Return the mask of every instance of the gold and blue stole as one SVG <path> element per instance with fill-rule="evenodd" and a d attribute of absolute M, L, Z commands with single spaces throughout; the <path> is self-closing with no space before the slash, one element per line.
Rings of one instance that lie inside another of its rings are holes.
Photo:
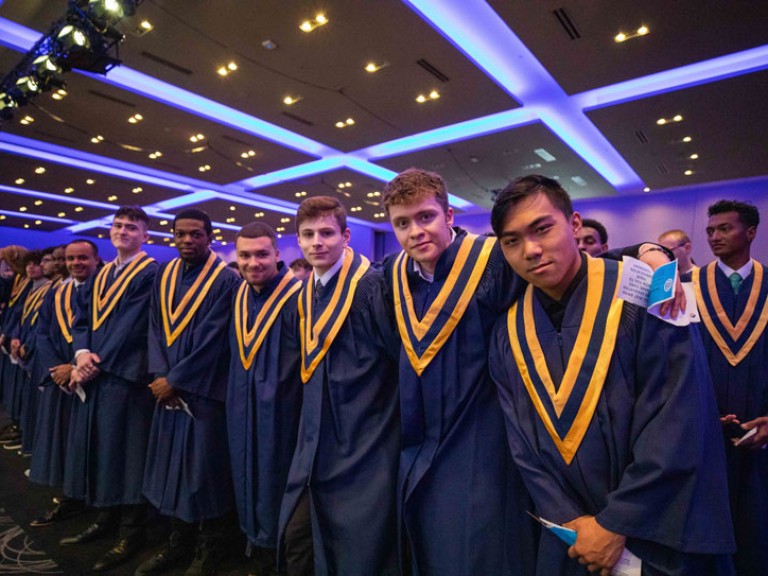
<path fill-rule="evenodd" d="M 175 293 L 179 277 L 179 272 L 183 264 L 180 258 L 173 259 L 163 272 L 160 284 L 160 310 L 167 346 L 171 346 L 187 326 L 207 295 L 213 283 L 222 271 L 226 268 L 226 264 L 217 257 L 215 253 L 211 251 L 203 269 L 177 306 L 174 306 Z"/>
<path fill-rule="evenodd" d="M 349 312 L 359 281 L 370 266 L 369 259 L 357 254 L 347 247 L 344 256 L 343 264 L 338 273 L 337 282 L 329 303 L 318 319 L 314 321 L 312 309 L 314 299 L 315 283 L 314 271 L 305 283 L 299 298 L 298 307 L 299 311 L 301 354 L 302 361 L 301 372 L 302 382 L 306 384 L 332 344 Z"/>
<path fill-rule="evenodd" d="M 50 280 L 30 292 L 25 301 L 22 310 L 21 323 L 24 324 L 31 315 L 30 326 L 35 324 L 42 304 L 45 296 L 51 286 Z"/>
<path fill-rule="evenodd" d="M 72 332 L 72 328 L 74 320 L 72 301 L 74 289 L 74 282 L 68 282 L 57 289 L 54 296 L 54 307 L 57 321 L 61 334 L 69 345 L 73 342 Z"/>
<path fill-rule="evenodd" d="M 24 292 L 27 287 L 31 282 L 29 278 L 16 275 L 14 279 L 13 285 L 10 297 L 8 303 L 7 307 L 10 308 L 14 306 L 17 302 L 19 298 Z"/>
<path fill-rule="evenodd" d="M 747 356 L 763 333 L 768 322 L 768 283 L 763 283 L 764 267 L 758 262 L 753 260 L 753 281 L 745 309 L 734 326 L 723 307 L 717 292 L 715 276 L 717 267 L 717 260 L 702 268 L 695 269 L 692 276 L 699 312 L 706 329 L 731 366 L 736 366 Z"/>
<path fill-rule="evenodd" d="M 142 251 L 124 268 L 120 274 L 108 288 L 106 286 L 116 266 L 115 261 L 110 262 L 97 273 L 93 286 L 92 303 L 92 330 L 95 331 L 99 329 L 115 308 L 132 280 L 144 269 L 155 260 Z"/>
<path fill-rule="evenodd" d="M 588 258 L 586 301 L 578 334 L 559 388 L 555 387 L 546 364 L 545 356 L 538 339 L 533 306 L 533 285 L 528 285 L 521 310 L 518 301 L 509 309 L 507 323 L 512 352 L 526 389 L 539 416 L 565 462 L 569 466 L 585 435 L 593 416 L 603 388 L 613 353 L 624 301 L 615 298 L 623 264 L 608 268 L 602 259 Z"/>
<path fill-rule="evenodd" d="M 249 322 L 250 298 L 250 287 L 248 283 L 243 281 L 236 296 L 234 310 L 234 319 L 236 336 L 240 358 L 244 369 L 249 370 L 257 353 L 261 346 L 266 336 L 287 300 L 303 286 L 289 268 L 261 309 L 253 322 Z"/>
<path fill-rule="evenodd" d="M 447 341 L 462 318 L 475 292 L 485 270 L 492 250 L 496 242 L 495 238 L 481 238 L 475 235 L 467 234 L 461 243 L 450 271 L 440 291 L 423 318 L 418 320 L 414 308 L 413 299 L 407 279 L 407 269 L 409 258 L 403 250 L 396 260 L 392 272 L 395 313 L 400 336 L 411 365 L 416 373 L 420 376 Z M 416 348 L 426 345 L 421 356 L 416 352 Z"/>

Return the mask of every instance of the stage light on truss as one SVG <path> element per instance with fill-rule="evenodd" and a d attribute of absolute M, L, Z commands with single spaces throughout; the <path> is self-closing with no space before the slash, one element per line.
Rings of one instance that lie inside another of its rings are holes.
<path fill-rule="evenodd" d="M 59 32 L 56 38 L 64 50 L 86 49 L 90 47 L 90 41 L 85 31 L 71 24 L 66 24 Z"/>
<path fill-rule="evenodd" d="M 32 61 L 36 74 L 41 78 L 61 73 L 62 69 L 51 55 L 52 54 L 43 54 Z"/>
<path fill-rule="evenodd" d="M 124 15 L 124 11 L 122 3 L 118 0 L 89 0 L 88 7 L 88 13 L 93 18 L 103 22 L 113 23 L 121 19 Z"/>

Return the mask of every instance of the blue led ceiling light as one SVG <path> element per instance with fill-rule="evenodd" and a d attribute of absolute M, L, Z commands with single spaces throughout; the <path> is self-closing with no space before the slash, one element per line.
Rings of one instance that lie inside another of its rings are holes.
<path fill-rule="evenodd" d="M 36 214 L 25 212 L 16 212 L 4 210 L 0 210 L 0 214 L 12 217 L 16 217 L 24 219 L 39 220 L 67 224 L 74 222 L 73 220 L 62 218 L 48 216 Z"/>
<path fill-rule="evenodd" d="M 76 204 L 100 209 L 115 210 L 115 205 L 73 197 L 31 190 L 24 188 L 13 187 L 4 185 L 0 185 L 0 191 L 6 192 L 16 195 L 34 197 L 42 200 L 46 200 L 71 204 Z"/>

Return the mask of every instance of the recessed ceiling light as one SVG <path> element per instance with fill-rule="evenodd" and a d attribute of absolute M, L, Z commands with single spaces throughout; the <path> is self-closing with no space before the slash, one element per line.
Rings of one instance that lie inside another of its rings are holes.
<path fill-rule="evenodd" d="M 203 140 L 205 137 L 203 134 L 199 133 L 194 135 L 193 135 L 189 138 L 190 142 L 196 143 Z"/>
<path fill-rule="evenodd" d="M 678 114 L 670 118 L 660 118 L 655 122 L 659 125 L 664 125 L 671 122 L 679 122 L 683 121 L 683 116 L 679 114 Z"/>
<path fill-rule="evenodd" d="M 646 187 L 642 190 L 647 193 L 648 191 L 649 193 L 651 189 L 648 187 Z"/>
<path fill-rule="evenodd" d="M 106 199 L 111 202 L 117 200 L 118 197 L 115 195 L 111 195 Z"/>
<path fill-rule="evenodd" d="M 35 168 L 34 172 L 37 174 L 42 174 L 46 172 L 46 171 L 45 167 L 40 166 L 36 168 Z"/>
<path fill-rule="evenodd" d="M 75 211 L 77 212 L 81 212 L 85 209 L 83 207 L 79 206 L 75 208 Z"/>
<path fill-rule="evenodd" d="M 140 187 L 136 187 L 132 189 L 132 193 L 137 194 L 141 192 L 142 192 L 143 189 Z"/>
<path fill-rule="evenodd" d="M 376 218 L 384 218 L 385 216 L 385 212 L 378 212 L 380 213 L 375 213 L 374 216 Z"/>
<path fill-rule="evenodd" d="M 388 62 L 377 63 L 375 62 L 368 62 L 364 68 L 366 72 L 370 73 L 374 73 L 390 65 Z"/>
<path fill-rule="evenodd" d="M 428 95 L 420 94 L 414 99 L 419 103 L 424 103 L 430 100 L 435 100 L 440 98 L 440 93 L 436 90 L 432 90 Z"/>
<path fill-rule="evenodd" d="M 100 143 L 104 140 L 103 136 L 99 135 L 92 137 L 90 141 L 95 144 L 99 144 Z"/>
<path fill-rule="evenodd" d="M 128 122 L 134 124 L 135 124 L 143 120 L 143 116 L 142 115 L 137 113 L 132 116 L 128 118 Z"/>
<path fill-rule="evenodd" d="M 264 212 L 256 212 L 255 214 L 254 212 L 254 217 L 259 218 L 263 217 L 264 216 Z"/>
<path fill-rule="evenodd" d="M 680 114 L 673 116 L 673 121 L 678 122 L 682 121 L 683 119 L 682 115 L 678 115 Z"/>
<path fill-rule="evenodd" d="M 15 180 L 15 184 L 17 185 L 21 185 L 24 184 L 25 180 L 24 178 L 18 178 Z"/>
<path fill-rule="evenodd" d="M 167 237 L 164 237 L 163 240 L 163 242 L 168 242 L 171 240 Z"/>
<path fill-rule="evenodd" d="M 689 176 L 695 173 L 694 172 L 694 171 L 689 169 L 684 172 L 684 175 Z"/>
<path fill-rule="evenodd" d="M 56 100 L 61 100 L 68 95 L 67 91 L 63 89 L 59 89 L 55 91 L 57 92 L 52 93 L 52 98 Z"/>
<path fill-rule="evenodd" d="M 689 155 L 689 157 L 690 159 L 695 160 L 699 158 L 699 155 L 696 153 Z"/>
<path fill-rule="evenodd" d="M 29 209 L 25 206 L 21 206 L 19 209 L 19 212 L 25 212 Z"/>
<path fill-rule="evenodd" d="M 687 136 L 682 139 L 682 142 L 687 143 L 691 142 L 693 137 Z"/>
<path fill-rule="evenodd" d="M 281 224 L 282 223 L 286 223 L 290 222 L 290 217 L 284 217 L 280 219 Z"/>
<path fill-rule="evenodd" d="M 230 61 L 227 65 L 227 69 L 230 71 L 235 71 L 238 69 L 238 65 L 233 61 Z"/>
<path fill-rule="evenodd" d="M 35 225 L 40 225 L 42 224 L 42 220 L 35 220 Z"/>
<path fill-rule="evenodd" d="M 255 156 L 255 151 L 251 150 L 249 150 L 241 153 L 241 157 L 247 159 L 247 158 Z"/>
<path fill-rule="evenodd" d="M 155 151 L 155 152 L 149 154 L 148 157 L 151 159 L 156 159 L 162 157 L 163 154 L 159 151 Z"/>
<path fill-rule="evenodd" d="M 151 31 L 154 27 L 149 20 L 142 20 L 139 25 L 140 26 L 138 27 L 147 32 Z"/>
<path fill-rule="evenodd" d="M 228 217 L 226 220 L 227 223 L 231 223 L 235 222 L 235 217 Z"/>
<path fill-rule="evenodd" d="M 345 128 L 349 126 L 351 126 L 355 124 L 355 120 L 353 118 L 349 117 L 344 121 L 340 121 L 336 122 L 335 126 L 338 128 Z"/>
<path fill-rule="evenodd" d="M 27 115 L 19 121 L 23 125 L 28 125 L 34 122 L 35 120 L 34 118 L 28 115 Z"/>
<path fill-rule="evenodd" d="M 39 206 L 43 204 L 43 201 L 41 200 L 35 200 L 34 205 Z"/>
<path fill-rule="evenodd" d="M 295 195 L 297 197 L 302 197 L 307 195 L 307 192 L 305 191 L 298 191 L 300 192 L 296 192 Z"/>
<path fill-rule="evenodd" d="M 362 207 L 360 206 L 355 206 L 350 209 L 351 212 L 358 212 L 362 210 Z"/>
<path fill-rule="evenodd" d="M 277 232 L 281 232 L 285 231 L 285 227 L 281 226 L 282 227 L 278 227 L 275 229 Z"/>
<path fill-rule="evenodd" d="M 284 97 L 283 102 L 285 104 L 289 106 L 290 106 L 302 100 L 302 96 L 293 96 L 287 95 L 289 96 Z"/>
<path fill-rule="evenodd" d="M 232 211 L 236 211 L 237 207 L 233 205 L 231 205 L 230 207 L 229 205 L 229 210 Z"/>
<path fill-rule="evenodd" d="M 95 182 L 95 180 L 90 178 L 86 180 L 86 184 L 91 185 L 93 185 Z"/>
<path fill-rule="evenodd" d="M 70 193 L 74 192 L 74 188 L 70 187 L 69 187 L 64 190 L 65 195 L 66 194 L 72 194 Z"/>
<path fill-rule="evenodd" d="M 207 164 L 206 165 L 202 165 L 198 167 L 198 170 L 201 172 L 211 171 L 211 166 Z"/>
<path fill-rule="evenodd" d="M 24 224 L 24 228 L 26 229 L 30 228 L 30 225 L 28 224 Z"/>
<path fill-rule="evenodd" d="M 59 212 L 57 215 L 62 218 L 66 216 L 66 213 L 64 212 Z"/>
<path fill-rule="evenodd" d="M 4 220 L 6 219 L 6 215 L 4 215 L 0 214 L 0 220 Z"/>

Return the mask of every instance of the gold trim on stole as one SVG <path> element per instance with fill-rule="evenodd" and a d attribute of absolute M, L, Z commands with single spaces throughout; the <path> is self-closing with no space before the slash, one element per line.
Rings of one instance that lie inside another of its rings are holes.
<path fill-rule="evenodd" d="M 155 260 L 142 251 L 129 263 L 108 290 L 104 289 L 107 280 L 115 266 L 115 261 L 111 262 L 99 271 L 93 284 L 92 305 L 92 330 L 98 330 L 111 313 L 135 276 Z"/>
<path fill-rule="evenodd" d="M 339 306 L 354 257 L 354 252 L 348 246 L 345 250 L 343 265 L 338 273 L 338 279 L 329 303 L 316 323 L 312 322 L 312 304 L 314 297 L 314 271 L 309 277 L 302 295 L 299 299 L 300 336 L 302 361 L 301 374 L 302 382 L 306 384 L 317 366 L 321 362 L 334 340 L 348 314 L 359 281 L 370 266 L 370 261 L 362 255 L 360 264 L 354 271 L 343 301 Z M 314 352 L 320 343 L 320 337 L 334 312 L 338 312 L 323 342 L 320 350 L 308 366 L 306 366 L 306 357 Z"/>
<path fill-rule="evenodd" d="M 59 328 L 64 338 L 69 345 L 73 340 L 71 330 L 74 320 L 74 315 L 71 304 L 71 296 L 75 282 L 70 282 L 58 288 L 54 297 L 55 312 Z"/>
<path fill-rule="evenodd" d="M 716 286 L 715 275 L 717 264 L 716 260 L 706 266 L 706 280 L 712 306 L 723 327 L 731 338 L 735 341 L 740 338 L 755 313 L 762 284 L 764 268 L 759 262 L 753 260 L 753 272 L 754 276 L 752 285 L 745 309 L 735 325 L 731 323 L 720 301 Z M 766 298 L 763 308 L 751 334 L 738 351 L 734 353 L 725 341 L 722 335 L 713 321 L 700 288 L 700 267 L 693 271 L 692 278 L 700 315 L 705 326 L 717 346 L 731 366 L 736 366 L 748 355 L 763 332 L 768 322 L 768 298 Z"/>
<path fill-rule="evenodd" d="M 403 308 L 405 309 L 416 339 L 419 343 L 431 328 L 452 292 L 456 289 L 456 281 L 463 271 L 477 236 L 468 234 L 462 241 L 453 264 L 443 286 L 422 320 L 418 321 L 415 311 L 411 292 L 407 279 L 407 263 L 409 258 L 404 251 L 398 257 L 393 268 L 393 286 L 395 311 L 398 328 L 406 353 L 415 372 L 420 376 L 448 339 L 462 318 L 481 279 L 484 272 L 496 239 L 488 237 L 484 242 L 481 251 L 473 265 L 469 280 L 464 286 L 454 308 L 445 324 L 421 356 L 417 354 L 407 328 Z M 404 300 L 400 296 L 401 286 Z"/>
<path fill-rule="evenodd" d="M 285 303 L 293 294 L 300 290 L 302 286 L 301 282 L 296 282 L 289 286 L 288 285 L 295 276 L 290 268 L 276 287 L 259 312 L 252 326 L 248 328 L 248 319 L 249 307 L 248 302 L 250 295 L 249 284 L 243 280 L 236 297 L 234 313 L 235 329 L 240 358 L 244 369 L 249 371 L 256 354 Z M 249 351 L 246 355 L 246 349 L 252 345 Z M 269 317 L 265 315 L 271 310 Z"/>
<path fill-rule="evenodd" d="M 38 312 L 44 297 L 50 288 L 51 284 L 50 281 L 48 281 L 30 292 L 25 300 L 22 310 L 21 323 L 23 324 L 31 314 Z M 30 323 L 34 325 L 37 315 L 36 313 Z"/>
<path fill-rule="evenodd" d="M 182 262 L 180 258 L 174 259 L 165 269 L 161 278 L 160 289 L 160 309 L 167 346 L 171 346 L 186 327 L 203 302 L 213 283 L 226 265 L 222 260 L 211 273 L 210 271 L 218 257 L 212 250 L 204 267 L 193 284 L 184 296 L 179 304 L 174 308 L 173 303 L 178 275 Z M 183 315 L 182 321 L 172 330 L 170 325 Z M 195 299 L 190 307 L 191 298 Z M 210 277 L 206 278 L 210 272 Z"/>
<path fill-rule="evenodd" d="M 596 364 L 577 414 L 565 438 L 561 439 L 531 379 L 529 369 L 535 370 L 542 382 L 559 418 L 566 405 L 580 372 L 594 328 L 595 320 L 604 288 L 604 260 L 589 258 L 588 263 L 586 301 L 580 326 L 560 387 L 556 390 L 548 370 L 536 331 L 533 310 L 533 286 L 529 284 L 524 297 L 524 313 L 525 332 L 522 336 L 529 345 L 534 366 L 529 368 L 522 353 L 516 323 L 519 301 L 509 309 L 507 320 L 510 343 L 516 363 L 530 398 L 546 429 L 566 463 L 570 464 L 577 451 L 591 421 L 604 385 L 614 348 L 624 301 L 616 298 L 623 265 L 619 262 L 619 271 Z"/>
<path fill-rule="evenodd" d="M 18 275 L 16 275 L 7 307 L 9 308 L 13 307 L 16 303 L 19 297 L 23 292 L 31 281 L 26 277 L 23 278 Z"/>

